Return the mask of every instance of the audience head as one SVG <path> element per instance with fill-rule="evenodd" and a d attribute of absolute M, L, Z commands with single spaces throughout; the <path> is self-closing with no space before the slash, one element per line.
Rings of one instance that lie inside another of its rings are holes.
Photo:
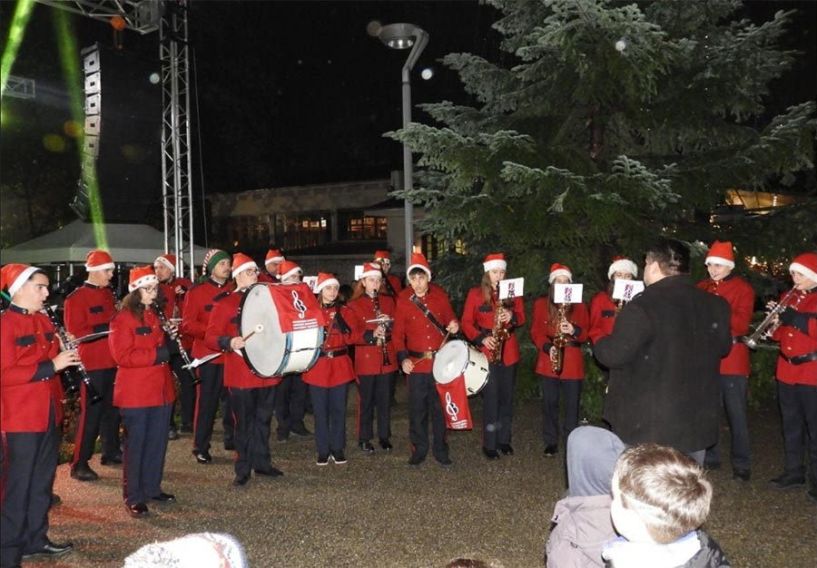
<path fill-rule="evenodd" d="M 165 567 L 186 568 L 246 568 L 248 564 L 242 545 L 232 536 L 227 534 L 211 533 L 198 533 L 186 535 L 180 538 L 164 542 L 157 542 L 143 546 L 125 559 L 124 568 L 154 568 Z"/>
<path fill-rule="evenodd" d="M 688 247 L 683 243 L 674 239 L 660 238 L 647 248 L 645 255 L 644 279 L 645 285 L 650 285 L 666 277 L 689 273 L 690 255 Z"/>

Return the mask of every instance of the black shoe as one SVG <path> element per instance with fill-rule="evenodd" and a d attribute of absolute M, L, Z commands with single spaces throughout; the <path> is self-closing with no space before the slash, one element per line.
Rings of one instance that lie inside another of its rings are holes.
<path fill-rule="evenodd" d="M 100 461 L 101 465 L 105 466 L 114 465 L 120 465 L 123 463 L 121 453 L 120 455 L 116 455 L 109 457 L 103 456 Z"/>
<path fill-rule="evenodd" d="M 385 451 L 390 451 L 394 448 L 388 439 L 380 439 L 379 442 L 381 448 Z"/>
<path fill-rule="evenodd" d="M 312 436 L 312 432 L 309 431 L 306 427 L 302 425 L 297 425 L 299 426 L 292 427 L 290 430 L 291 433 L 299 437 L 307 438 Z"/>
<path fill-rule="evenodd" d="M 442 458 L 435 458 L 436 460 L 441 466 L 446 467 L 451 466 L 453 463 L 451 459 L 447 456 L 446 456 Z"/>
<path fill-rule="evenodd" d="M 86 463 L 78 463 L 73 467 L 72 467 L 70 475 L 74 479 L 85 482 L 98 480 L 99 478 L 98 474 L 90 468 L 90 466 Z"/>
<path fill-rule="evenodd" d="M 149 511 L 147 506 L 143 503 L 135 503 L 137 504 L 130 505 L 126 504 L 126 507 L 131 517 L 138 518 L 147 515 Z"/>
<path fill-rule="evenodd" d="M 719 462 L 711 462 L 709 463 L 705 462 L 703 466 L 705 471 L 715 471 L 721 469 L 721 463 Z"/>
<path fill-rule="evenodd" d="M 54 507 L 59 505 L 63 502 L 62 501 L 59 495 L 52 493 L 51 496 L 50 507 Z"/>
<path fill-rule="evenodd" d="M 171 427 L 168 431 L 168 440 L 178 440 L 180 436 L 176 428 Z"/>
<path fill-rule="evenodd" d="M 224 450 L 227 451 L 234 451 L 235 447 L 234 442 L 230 440 L 231 441 L 224 441 Z"/>
<path fill-rule="evenodd" d="M 238 487 L 242 487 L 246 485 L 250 479 L 250 474 L 240 475 L 242 476 L 237 475 L 233 480 L 232 485 Z"/>
<path fill-rule="evenodd" d="M 173 503 L 177 501 L 174 495 L 162 492 L 152 498 L 151 499 L 160 503 Z"/>
<path fill-rule="evenodd" d="M 277 442 L 282 443 L 288 442 L 289 436 L 290 435 L 286 434 L 278 433 L 276 436 Z"/>
<path fill-rule="evenodd" d="M 417 454 L 412 454 L 408 461 L 408 464 L 414 466 L 420 465 L 424 460 L 426 456 L 421 456 Z"/>
<path fill-rule="evenodd" d="M 366 441 L 362 441 L 360 442 L 359 443 L 359 447 L 361 451 L 367 454 L 372 454 L 376 451 L 374 447 L 370 442 Z"/>
<path fill-rule="evenodd" d="M 814 502 L 817 503 L 817 484 L 813 486 L 812 486 L 808 492 L 807 494 L 810 499 Z"/>
<path fill-rule="evenodd" d="M 199 464 L 209 464 L 212 460 L 212 456 L 206 451 L 193 450 L 192 453 Z"/>
<path fill-rule="evenodd" d="M 329 456 L 326 456 L 318 455 L 316 462 L 316 465 L 320 466 L 324 466 L 328 465 L 329 461 Z"/>
<path fill-rule="evenodd" d="M 547 457 L 551 457 L 555 456 L 558 452 L 558 445 L 554 444 L 549 444 L 551 445 L 547 445 L 544 451 L 544 455 Z"/>
<path fill-rule="evenodd" d="M 746 469 L 733 469 L 733 479 L 742 481 L 747 482 L 750 480 L 751 476 L 750 470 Z"/>
<path fill-rule="evenodd" d="M 770 483 L 775 489 L 786 489 L 801 486 L 805 484 L 805 475 L 793 473 L 785 472 L 783 474 L 771 480 Z"/>
<path fill-rule="evenodd" d="M 509 444 L 499 444 L 499 450 L 501 454 L 506 455 L 513 455 L 514 451 L 513 447 Z"/>
<path fill-rule="evenodd" d="M 55 543 L 47 539 L 45 545 L 41 548 L 32 552 L 23 555 L 21 560 L 28 560 L 37 557 L 56 557 L 70 552 L 73 548 L 72 543 Z"/>
<path fill-rule="evenodd" d="M 334 463 L 341 465 L 347 463 L 344 453 L 341 449 L 340 451 L 330 453 L 330 456 Z"/>
<path fill-rule="evenodd" d="M 280 470 L 272 466 L 268 467 L 270 468 L 256 469 L 254 470 L 255 474 L 268 477 L 278 477 L 283 476 L 283 472 Z"/>
<path fill-rule="evenodd" d="M 484 447 L 483 446 L 482 451 L 485 457 L 489 460 L 496 460 L 500 459 L 500 457 L 499 453 L 495 450 L 489 449 Z"/>

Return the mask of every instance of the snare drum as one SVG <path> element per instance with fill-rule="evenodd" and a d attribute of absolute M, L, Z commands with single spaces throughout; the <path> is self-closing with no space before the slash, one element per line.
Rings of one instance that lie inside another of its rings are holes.
<path fill-rule="evenodd" d="M 477 395 L 487 383 L 489 370 L 487 357 L 480 351 L 463 340 L 452 340 L 447 343 L 436 353 L 433 366 L 433 374 L 436 381 L 441 384 L 446 384 L 451 382 L 463 374 L 468 396 Z"/>
<path fill-rule="evenodd" d="M 241 353 L 250 368 L 258 376 L 267 377 L 304 372 L 313 366 L 319 356 L 324 336 L 323 315 L 313 294 L 305 284 L 278 284 L 258 283 L 249 288 L 242 299 L 238 314 L 240 334 L 244 337 L 251 333 Z"/>

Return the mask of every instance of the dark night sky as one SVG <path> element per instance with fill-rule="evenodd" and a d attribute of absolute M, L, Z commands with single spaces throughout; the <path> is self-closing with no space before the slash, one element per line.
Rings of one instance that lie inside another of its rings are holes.
<path fill-rule="evenodd" d="M 390 50 L 365 32 L 368 21 L 415 23 L 428 31 L 431 39 L 412 76 L 413 103 L 449 100 L 468 102 L 454 73 L 442 68 L 436 60 L 449 52 L 466 51 L 510 64 L 509 58 L 497 48 L 499 36 L 489 28 L 499 14 L 476 0 L 446 1 L 292 2 L 193 0 L 190 17 L 191 37 L 195 58 L 204 182 L 207 192 L 232 191 L 274 186 L 388 177 L 390 170 L 401 168 L 401 147 L 381 134 L 400 126 L 400 68 L 409 52 Z M 49 97 L 49 112 L 34 112 L 31 102 L 9 103 L 24 121 L 3 128 L 2 152 L 4 160 L 27 147 L 18 170 L 41 169 L 44 163 L 64 163 L 63 169 L 76 168 L 75 155 L 52 156 L 37 147 L 43 134 L 57 129 L 68 116 L 64 84 L 58 61 L 50 8 L 37 4 L 13 74 L 37 77 L 39 93 Z M 792 71 L 774 87 L 774 110 L 817 96 L 817 63 L 815 59 L 817 3 L 810 1 L 749 2 L 745 13 L 757 22 L 768 18 L 778 9 L 798 8 L 802 11 L 786 41 L 786 46 L 807 52 Z M 80 47 L 95 41 L 111 46 L 112 30 L 106 23 L 74 17 Z M 126 31 L 124 50 L 158 62 L 158 33 L 142 36 Z M 4 44 L 13 2 L 0 1 L 0 43 Z M 421 81 L 418 71 L 429 64 L 436 70 L 431 81 Z M 197 168 L 192 179 L 198 192 L 201 178 Z M 194 155 L 198 166 L 199 139 L 194 137 Z M 414 118 L 424 120 L 425 115 L 415 109 Z M 4 166 L 1 175 L 10 175 L 10 169 Z M 162 109 L 156 109 L 157 122 Z"/>

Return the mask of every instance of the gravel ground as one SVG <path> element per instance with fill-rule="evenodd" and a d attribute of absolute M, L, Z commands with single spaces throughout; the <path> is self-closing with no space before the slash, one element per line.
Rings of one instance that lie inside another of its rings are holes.
<path fill-rule="evenodd" d="M 356 397 L 352 388 L 349 410 L 347 464 L 316 467 L 313 440 L 295 439 L 285 443 L 272 442 L 273 462 L 286 476 L 274 480 L 253 478 L 245 489 L 232 488 L 232 455 L 215 444 L 213 464 L 201 466 L 192 459 L 190 436 L 169 443 L 163 490 L 176 494 L 177 504 L 152 507 L 149 517 L 131 520 L 121 502 L 120 468 L 102 467 L 95 456 L 92 465 L 102 477 L 92 484 L 70 480 L 67 464 L 59 467 L 55 489 L 64 502 L 52 511 L 50 536 L 54 541 L 73 540 L 75 551 L 61 559 L 30 562 L 25 566 L 72 567 L 87 568 L 121 566 L 123 558 L 144 544 L 201 531 L 231 532 L 244 544 L 252 567 L 292 566 L 441 567 L 457 556 L 477 557 L 503 567 L 541 566 L 543 545 L 547 535 L 551 510 L 564 491 L 563 459 L 543 458 L 540 437 L 540 413 L 537 401 L 520 404 L 516 415 L 515 455 L 490 463 L 481 456 L 479 431 L 451 433 L 449 440 L 454 466 L 444 469 L 431 458 L 418 467 L 408 466 L 408 426 L 404 392 L 400 388 L 393 418 L 395 451 L 363 456 L 355 446 L 354 423 Z M 779 421 L 773 412 L 752 414 L 751 421 L 755 461 L 751 483 L 732 481 L 729 467 L 711 474 L 717 492 L 707 528 L 727 552 L 734 566 L 785 567 L 817 567 L 817 505 L 808 500 L 804 489 L 782 492 L 770 489 L 766 481 L 778 473 L 782 457 Z M 479 402 L 471 406 L 478 420 Z"/>

